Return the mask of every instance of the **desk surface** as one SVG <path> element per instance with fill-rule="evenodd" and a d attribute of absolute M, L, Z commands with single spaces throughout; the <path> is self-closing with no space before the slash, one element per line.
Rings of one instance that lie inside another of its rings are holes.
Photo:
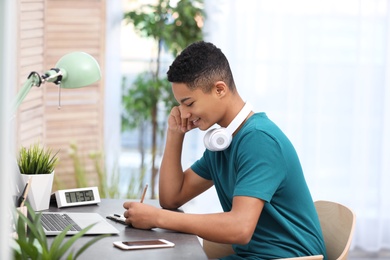
<path fill-rule="evenodd" d="M 180 233 L 162 229 L 142 230 L 137 229 L 126 226 L 107 219 L 107 220 L 120 231 L 119 235 L 115 235 L 101 239 L 86 250 L 80 257 L 80 259 L 140 259 L 144 260 L 153 259 L 157 259 L 161 260 L 166 259 L 207 259 L 202 247 L 196 235 Z M 123 214 L 124 210 L 122 206 L 126 200 L 122 199 L 103 199 L 99 205 L 95 205 L 76 207 L 72 207 L 59 209 L 55 206 L 50 206 L 49 211 L 56 212 L 60 211 L 63 212 L 96 212 L 105 217 L 111 214 Z M 170 248 L 135 250 L 122 250 L 113 246 L 113 241 L 139 240 L 143 239 L 165 239 L 175 243 L 175 248 Z M 84 236 L 72 247 L 76 250 L 93 238 L 92 236 Z M 145 200 L 144 202 L 158 207 L 158 202 L 151 200 Z M 48 241 L 54 240 L 54 237 L 48 237 Z"/>

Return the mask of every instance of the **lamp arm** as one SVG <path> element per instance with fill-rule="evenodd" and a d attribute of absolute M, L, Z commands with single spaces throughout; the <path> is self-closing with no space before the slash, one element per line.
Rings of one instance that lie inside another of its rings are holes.
<path fill-rule="evenodd" d="M 40 75 L 36 72 L 31 72 L 28 78 L 22 87 L 17 94 L 13 102 L 13 105 L 12 110 L 14 114 L 18 108 L 29 92 L 31 88 L 35 86 L 39 87 L 40 86 L 42 81 Z"/>

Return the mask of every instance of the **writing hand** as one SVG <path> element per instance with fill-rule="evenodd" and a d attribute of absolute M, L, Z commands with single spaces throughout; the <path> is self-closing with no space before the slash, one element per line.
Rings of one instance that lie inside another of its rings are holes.
<path fill-rule="evenodd" d="M 125 223 L 131 225 L 136 228 L 143 229 L 151 229 L 156 227 L 155 222 L 157 218 L 157 213 L 158 209 L 154 207 L 147 204 L 136 202 L 126 202 L 122 205 L 126 210 L 123 215 L 126 218 Z"/>

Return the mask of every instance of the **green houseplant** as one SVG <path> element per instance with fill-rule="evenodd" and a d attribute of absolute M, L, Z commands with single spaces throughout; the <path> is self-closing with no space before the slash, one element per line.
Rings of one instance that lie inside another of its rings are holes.
<path fill-rule="evenodd" d="M 49 208 L 50 197 L 54 178 L 54 171 L 59 159 L 57 156 L 58 152 L 53 153 L 51 149 L 46 149 L 37 143 L 27 147 L 21 147 L 17 160 L 17 163 L 24 183 L 30 182 L 30 190 L 28 198 L 28 202 L 30 203 L 32 208 L 36 211 L 44 210 Z"/>
<path fill-rule="evenodd" d="M 49 174 L 53 172 L 58 162 L 58 158 L 57 156 L 58 152 L 54 154 L 52 153 L 51 149 L 45 149 L 37 143 L 32 145 L 28 148 L 25 147 L 21 147 L 19 154 L 18 160 L 18 164 L 19 168 L 21 174 Z"/>
<path fill-rule="evenodd" d="M 85 244 L 79 250 L 75 252 L 70 249 L 72 245 L 90 229 L 93 225 L 88 226 L 75 235 L 72 236 L 66 239 L 66 233 L 72 226 L 68 227 L 57 236 L 51 244 L 49 244 L 40 221 L 41 215 L 40 213 L 35 213 L 28 203 L 26 204 L 28 211 L 28 217 L 19 210 L 17 211 L 17 216 L 14 217 L 15 223 L 15 231 L 12 245 L 12 248 L 14 259 L 21 260 L 29 259 L 36 260 L 41 260 L 76 259 L 90 246 L 99 240 L 110 235 L 102 235 L 95 237 Z M 67 256 L 64 255 L 70 250 Z"/>

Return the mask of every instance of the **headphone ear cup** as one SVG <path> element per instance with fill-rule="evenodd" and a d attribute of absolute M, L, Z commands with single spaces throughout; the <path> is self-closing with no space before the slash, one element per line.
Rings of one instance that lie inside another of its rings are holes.
<path fill-rule="evenodd" d="M 204 144 L 207 149 L 211 151 L 221 151 L 226 149 L 230 144 L 233 138 L 233 134 L 245 120 L 247 116 L 251 113 L 252 107 L 250 103 L 246 102 L 244 106 L 232 121 L 226 128 L 223 127 L 215 129 L 210 130 L 205 134 L 204 139 Z"/>
<path fill-rule="evenodd" d="M 227 132 L 225 128 L 219 128 L 217 129 L 213 129 L 207 132 L 205 136 L 204 137 L 204 144 L 207 149 L 211 151 L 221 151 L 226 149 L 230 144 L 232 140 L 232 136 Z"/>
<path fill-rule="evenodd" d="M 211 136 L 213 131 L 217 129 L 212 129 L 208 131 L 207 131 L 205 135 L 204 136 L 204 140 L 203 138 L 204 144 L 206 148 L 207 149 L 211 151 L 213 151 L 212 147 L 210 145 L 211 142 L 210 139 Z"/>

